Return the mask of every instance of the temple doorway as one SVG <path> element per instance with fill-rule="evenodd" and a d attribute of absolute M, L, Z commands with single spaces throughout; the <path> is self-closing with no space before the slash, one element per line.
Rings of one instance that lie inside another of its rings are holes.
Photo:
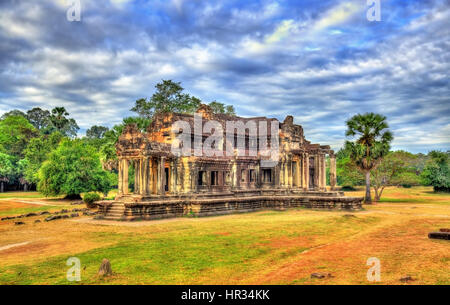
<path fill-rule="evenodd" d="M 315 174 L 315 165 L 314 167 L 315 162 L 314 158 L 310 158 L 309 163 L 309 188 L 312 189 L 314 188 Z"/>
<path fill-rule="evenodd" d="M 165 175 L 164 188 L 165 192 L 169 192 L 169 183 L 170 179 L 169 174 L 169 168 L 166 167 L 165 170 Z"/>

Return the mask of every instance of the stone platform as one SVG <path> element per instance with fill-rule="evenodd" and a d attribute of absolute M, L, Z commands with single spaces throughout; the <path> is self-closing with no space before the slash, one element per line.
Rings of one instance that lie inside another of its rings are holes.
<path fill-rule="evenodd" d="M 359 197 L 345 197 L 342 192 L 318 192 L 310 191 L 306 192 L 280 191 L 272 191 L 239 192 L 211 194 L 198 194 L 187 196 L 172 195 L 161 197 L 143 197 L 131 195 L 119 197 L 116 201 L 103 201 L 98 203 L 100 210 L 100 218 L 110 220 L 123 220 L 127 221 L 138 220 L 148 220 L 188 216 L 194 216 L 198 217 L 250 212 L 263 210 L 297 208 L 325 209 L 330 210 L 361 210 L 363 198 Z"/>

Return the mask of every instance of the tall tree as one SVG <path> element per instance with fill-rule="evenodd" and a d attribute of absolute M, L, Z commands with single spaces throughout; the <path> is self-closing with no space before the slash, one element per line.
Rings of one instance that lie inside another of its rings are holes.
<path fill-rule="evenodd" d="M 90 139 L 103 139 L 105 135 L 105 133 L 110 129 L 106 127 L 94 125 L 86 131 L 86 137 Z"/>
<path fill-rule="evenodd" d="M 44 110 L 38 107 L 36 107 L 29 110 L 27 111 L 26 116 L 29 121 L 35 128 L 39 130 L 46 127 L 50 124 L 50 113 L 48 110 Z"/>
<path fill-rule="evenodd" d="M 346 137 L 357 138 L 352 142 L 346 140 L 345 147 L 350 153 L 350 157 L 365 175 L 366 188 L 365 201 L 368 204 L 372 202 L 370 190 L 370 174 L 372 170 L 376 168 L 384 156 L 388 154 L 390 150 L 390 144 L 393 139 L 393 135 L 388 129 L 389 127 L 385 116 L 373 113 L 368 113 L 364 114 L 358 114 L 354 116 L 346 122 L 347 126 Z"/>
<path fill-rule="evenodd" d="M 395 151 L 387 154 L 376 168 L 371 171 L 371 179 L 373 186 L 376 201 L 380 200 L 385 187 L 392 185 L 396 185 L 414 183 L 413 176 L 417 177 L 412 166 L 416 157 L 411 153 L 403 151 Z M 419 182 L 417 178 L 415 182 Z"/>
<path fill-rule="evenodd" d="M 55 130 L 56 130 L 67 136 L 72 138 L 76 137 L 79 128 L 76 122 L 73 118 L 68 118 L 69 114 L 64 107 L 56 107 L 51 111 L 50 120 L 53 130 L 50 130 L 49 134 Z"/>
<path fill-rule="evenodd" d="M 3 120 L 7 118 L 7 117 L 14 116 L 20 116 L 25 118 L 27 117 L 25 113 L 19 110 L 15 109 L 13 110 L 3 114 L 0 118 L 0 120 Z"/>
<path fill-rule="evenodd" d="M 25 117 L 21 116 L 9 116 L 0 121 L 0 146 L 5 150 L 3 151 L 15 157 L 19 158 L 23 158 L 23 152 L 31 138 L 36 137 L 38 134 L 37 130 L 30 123 Z"/>
<path fill-rule="evenodd" d="M 149 100 L 145 99 L 140 99 L 136 101 L 135 106 L 130 110 L 136 113 L 141 117 L 152 118 L 154 114 L 168 112 L 193 113 L 198 108 L 201 103 L 200 99 L 190 96 L 189 94 L 183 93 L 184 89 L 179 82 L 174 82 L 171 80 L 164 80 L 155 86 L 156 91 Z"/>
<path fill-rule="evenodd" d="M 29 143 L 24 152 L 25 158 L 23 162 L 24 165 L 22 174 L 25 179 L 31 184 L 38 184 L 38 172 L 43 162 L 47 160 L 49 154 L 58 147 L 59 144 L 64 137 L 61 133 L 55 132 L 49 135 L 42 135 L 38 138 L 31 139 Z"/>
<path fill-rule="evenodd" d="M 337 183 L 345 189 L 352 189 L 356 186 L 364 184 L 364 176 L 359 170 L 355 163 L 350 156 L 350 152 L 344 148 L 341 148 L 336 154 L 336 165 Z"/>
<path fill-rule="evenodd" d="M 230 105 L 226 105 L 222 103 L 215 101 L 213 101 L 208 104 L 211 108 L 213 112 L 213 113 L 220 114 L 236 115 L 235 111 L 234 106 Z"/>
<path fill-rule="evenodd" d="M 5 184 L 9 182 L 10 180 L 10 176 L 14 174 L 13 159 L 15 159 L 11 156 L 7 154 L 0 152 L 0 192 L 4 192 L 5 188 Z"/>

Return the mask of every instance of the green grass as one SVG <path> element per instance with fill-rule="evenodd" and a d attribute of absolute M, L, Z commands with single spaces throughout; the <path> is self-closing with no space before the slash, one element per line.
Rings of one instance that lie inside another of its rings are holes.
<path fill-rule="evenodd" d="M 21 192 L 8 192 L 0 193 L 0 198 L 41 198 L 45 198 L 45 196 L 38 192 L 33 191 L 27 192 L 23 192 L 23 191 Z"/>
<path fill-rule="evenodd" d="M 270 283 L 283 284 L 322 283 L 345 284 L 350 283 L 365 284 L 366 257 L 377 256 L 385 262 L 387 270 L 383 278 L 391 284 L 397 284 L 407 270 L 419 278 L 425 278 L 419 283 L 448 284 L 444 266 L 449 260 L 446 241 L 429 241 L 426 237 L 429 231 L 441 227 L 449 227 L 448 219 L 440 216 L 448 211 L 448 207 L 441 204 L 448 201 L 448 195 L 437 195 L 436 200 L 429 199 L 426 188 L 388 189 L 384 201 L 377 205 L 367 206 L 365 212 L 335 211 L 315 211 L 308 209 L 289 209 L 285 211 L 265 211 L 217 217 L 187 218 L 149 223 L 141 223 L 137 226 L 114 226 L 82 223 L 66 220 L 37 224 L 29 224 L 17 227 L 11 222 L 0 225 L 0 246 L 31 240 L 28 246 L 14 248 L 5 252 L 0 260 L 0 284 L 70 284 L 66 279 L 66 273 L 69 267 L 65 265 L 68 258 L 77 257 L 81 260 L 82 272 L 82 284 L 237 284 Z M 111 261 L 114 275 L 101 280 L 96 275 L 101 262 L 105 257 Z M 60 209 L 64 206 L 39 206 L 23 209 L 12 209 L 2 213 L 19 214 L 32 210 Z M 335 278 L 324 280 L 310 279 L 310 273 L 322 271 L 336 274 Z M 392 202 L 414 206 L 408 213 L 399 213 L 396 205 L 383 202 Z M 432 201 L 436 206 L 414 204 Z M 376 213 L 381 209 L 393 212 L 380 215 Z M 424 214 L 437 215 L 424 220 Z M 349 213 L 356 217 L 343 217 Z M 432 246 L 433 251 L 423 251 Z M 282 276 L 294 270 L 288 277 Z"/>
<path fill-rule="evenodd" d="M 84 252 L 56 256 L 34 264 L 21 264 L 0 268 L 0 284 L 67 284 L 65 273 L 68 268 L 64 262 L 73 255 L 81 260 L 82 268 L 86 267 L 82 274 L 82 284 L 100 283 L 163 284 L 201 283 L 202 276 L 213 274 L 226 274 L 232 272 L 233 276 L 237 275 L 244 278 L 247 273 L 267 267 L 265 262 L 276 262 L 296 256 L 308 248 L 301 245 L 295 245 L 284 248 L 278 248 L 271 245 L 271 240 L 278 238 L 296 238 L 313 234 L 319 236 L 335 238 L 358 233 L 361 228 L 369 226 L 380 219 L 373 217 L 362 219 L 357 218 L 345 219 L 342 215 L 300 218 L 302 211 L 290 212 L 299 214 L 294 218 L 286 212 L 280 212 L 255 218 L 250 213 L 231 220 L 221 219 L 191 223 L 180 223 L 165 227 L 156 227 L 154 233 L 125 233 L 93 232 L 84 237 L 93 240 L 106 240 L 113 241 L 114 245 Z M 115 276 L 100 282 L 96 275 L 99 265 L 103 258 L 108 258 L 111 262 Z M 230 234 L 219 234 L 225 231 Z"/>
<path fill-rule="evenodd" d="M 54 205 L 56 206 L 40 206 L 21 208 L 14 209 L 12 210 L 0 211 L 0 216 L 3 216 L 20 215 L 35 212 L 35 213 L 43 211 L 47 211 L 54 210 L 57 208 L 62 210 L 63 206 L 58 206 Z"/>

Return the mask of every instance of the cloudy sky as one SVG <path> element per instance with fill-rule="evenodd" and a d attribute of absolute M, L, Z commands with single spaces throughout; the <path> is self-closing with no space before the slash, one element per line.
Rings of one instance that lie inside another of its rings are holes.
<path fill-rule="evenodd" d="M 315 0 L 208 1 L 192 0 L 81 0 L 81 22 L 68 22 L 66 13 L 70 6 L 66 0 L 0 0 L 0 114 L 13 109 L 26 110 L 36 106 L 48 109 L 63 105 L 79 123 L 82 133 L 93 124 L 111 126 L 120 122 L 138 98 L 152 96 L 154 85 L 162 79 L 181 81 L 187 92 L 207 102 L 215 100 L 234 105 L 239 116 L 271 116 L 282 120 L 288 114 L 294 115 L 296 123 L 303 125 L 306 137 L 312 141 L 330 145 L 337 150 L 344 142 L 345 120 L 357 113 L 373 111 L 386 115 L 395 136 L 394 149 L 405 149 L 415 152 L 426 152 L 432 149 L 450 150 L 450 1 L 440 0 L 381 0 L 381 21 L 368 22 L 366 0 L 339 1 Z"/>

